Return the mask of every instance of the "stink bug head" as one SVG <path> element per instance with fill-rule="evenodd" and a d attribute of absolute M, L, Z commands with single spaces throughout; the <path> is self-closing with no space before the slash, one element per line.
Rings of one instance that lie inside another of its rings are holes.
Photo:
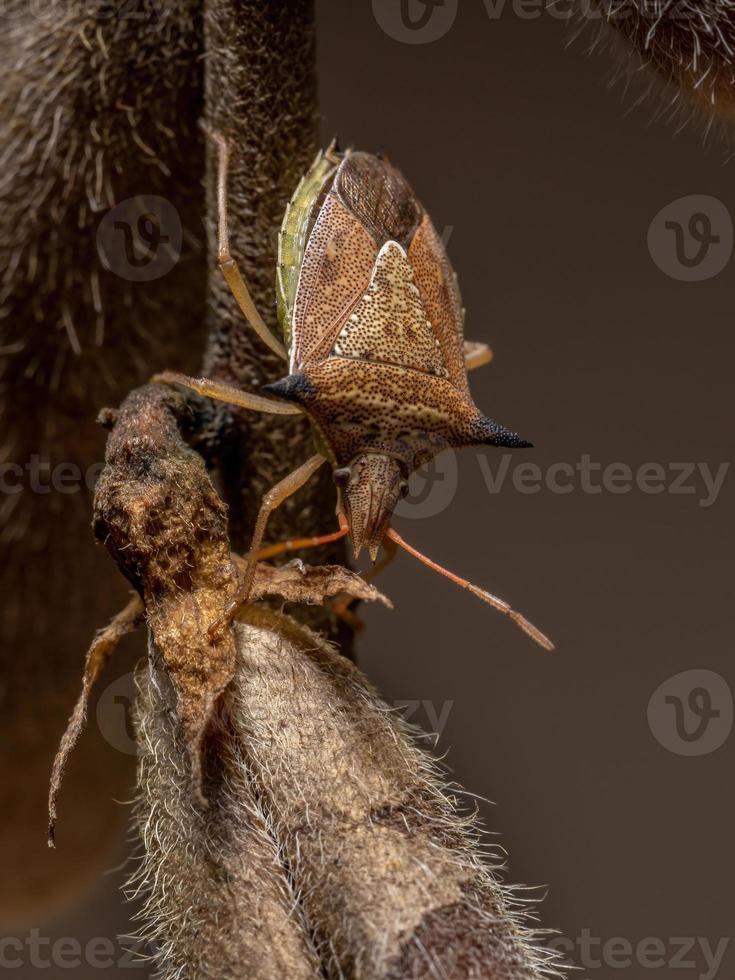
<path fill-rule="evenodd" d="M 350 538 L 356 560 L 363 548 L 367 548 L 373 563 L 377 557 L 378 551 L 389 526 L 393 511 L 400 498 L 406 494 L 408 486 L 402 466 L 394 457 L 381 453 L 362 453 L 354 458 L 349 465 L 335 469 L 334 478 L 341 491 L 342 504 L 350 530 Z"/>

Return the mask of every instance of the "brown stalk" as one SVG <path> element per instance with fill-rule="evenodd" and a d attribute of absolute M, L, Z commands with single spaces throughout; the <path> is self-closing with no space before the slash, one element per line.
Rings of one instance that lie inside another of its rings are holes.
<path fill-rule="evenodd" d="M 96 627 L 108 621 L 126 602 L 126 585 L 89 533 L 93 478 L 103 458 L 105 433 L 95 422 L 100 406 L 118 403 L 126 393 L 174 360 L 188 370 L 198 366 L 204 341 L 203 164 L 203 143 L 196 125 L 202 106 L 201 57 L 203 42 L 199 0 L 139 0 L 119 5 L 127 16 L 112 16 L 115 4 L 89 0 L 4 0 L 0 14 L 0 151 L 3 161 L 0 177 L 0 461 L 21 467 L 19 490 L 0 499 L 0 667 L 4 697 L 0 721 L 0 858 L 4 871 L 0 888 L 0 923 L 34 923 L 74 897 L 103 871 L 124 830 L 125 812 L 114 800 L 127 797 L 134 777 L 133 759 L 116 752 L 94 730 L 83 740 L 68 773 L 64 848 L 51 856 L 45 844 L 45 801 L 53 754 L 77 694 L 82 658 Z M 98 224 L 111 206 L 139 194 L 161 195 L 173 204 L 186 232 L 181 260 L 168 275 L 148 283 L 134 283 L 102 267 L 96 244 Z M 52 471 L 67 474 L 61 491 L 51 485 Z M 30 466 L 40 474 L 34 488 Z"/>

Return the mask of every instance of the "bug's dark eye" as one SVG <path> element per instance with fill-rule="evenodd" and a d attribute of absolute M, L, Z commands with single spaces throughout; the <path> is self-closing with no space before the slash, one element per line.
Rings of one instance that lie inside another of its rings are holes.
<path fill-rule="evenodd" d="M 338 486 L 343 488 L 347 486 L 350 478 L 350 470 L 346 467 L 334 469 L 333 474 L 335 482 Z"/>
<path fill-rule="evenodd" d="M 409 483 L 405 479 L 400 481 L 399 488 L 399 493 L 401 497 L 405 497 L 409 491 Z"/>

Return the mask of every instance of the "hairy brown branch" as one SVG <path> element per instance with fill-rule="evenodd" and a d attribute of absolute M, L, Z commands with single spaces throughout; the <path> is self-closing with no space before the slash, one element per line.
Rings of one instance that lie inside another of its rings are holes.
<path fill-rule="evenodd" d="M 95 526 L 98 535 L 143 598 L 150 634 L 150 665 L 140 669 L 139 736 L 140 747 L 138 820 L 143 850 L 138 890 L 145 898 L 143 934 L 153 943 L 162 976 L 279 978 L 316 975 L 318 962 L 270 814 L 263 809 L 261 787 L 248 769 L 245 740 L 230 721 L 222 695 L 235 676 L 236 639 L 229 631 L 212 644 L 206 628 L 221 612 L 235 584 L 235 565 L 230 556 L 224 507 L 209 481 L 202 458 L 187 446 L 180 432 L 197 428 L 197 417 L 189 402 L 166 386 L 151 385 L 132 393 L 117 412 L 104 414 L 111 427 L 104 470 L 96 492 Z M 259 567 L 252 598 L 278 594 L 291 602 L 323 603 L 328 595 L 343 594 L 364 599 L 382 599 L 379 592 L 339 565 L 311 569 L 299 563 L 279 569 Z M 97 638 L 89 653 L 82 694 L 62 743 L 52 779 L 50 813 L 52 837 L 59 784 L 67 758 L 83 726 L 90 689 L 122 632 L 132 627 L 143 605 L 134 601 Z"/>
<path fill-rule="evenodd" d="M 277 235 L 287 202 L 318 149 L 313 6 L 311 0 L 296 0 L 285 5 L 264 0 L 205 0 L 206 98 L 205 118 L 210 129 L 220 132 L 231 144 L 229 184 L 231 246 L 262 317 L 276 333 L 275 282 Z M 280 419 L 217 406 L 214 424 L 230 517 L 233 546 L 245 551 L 263 493 L 313 452 L 308 424 L 301 418 Z M 214 263 L 216 210 L 214 170 L 216 149 L 210 145 L 208 154 L 207 215 L 212 270 L 209 299 L 210 340 L 203 373 L 252 390 L 287 373 L 286 365 L 245 326 L 242 316 Z M 268 529 L 273 540 L 334 529 L 334 487 L 325 467 L 293 500 L 286 502 L 273 516 Z M 322 552 L 323 559 L 344 557 L 343 545 L 339 543 Z M 315 622 L 326 623 L 322 615 Z"/>
<path fill-rule="evenodd" d="M 532 949 L 532 935 L 515 912 L 512 897 L 500 887 L 483 852 L 474 818 L 462 817 L 462 807 L 442 774 L 357 668 L 304 627 L 262 608 L 247 608 L 237 628 L 238 666 L 227 701 L 270 822 L 280 845 L 329 976 L 371 978 L 490 977 L 494 980 L 532 980 L 550 964 Z"/>
<path fill-rule="evenodd" d="M 113 404 L 175 358 L 186 370 L 198 366 L 204 341 L 204 257 L 201 245 L 203 146 L 196 124 L 202 108 L 201 57 L 203 43 L 199 0 L 142 0 L 118 5 L 94 0 L 5 0 L 0 11 L 0 142 L 3 164 L 0 174 L 0 462 L 20 471 L 18 492 L 3 494 L 0 504 L 0 665 L 4 687 L 1 721 L 0 858 L 5 872 L 0 887 L 0 922 L 35 922 L 61 901 L 71 899 L 100 872 L 124 830 L 124 810 L 112 800 L 127 796 L 134 774 L 130 757 L 114 753 L 99 735 L 86 738 L 70 770 L 65 849 L 50 857 L 44 842 L 44 803 L 54 750 L 78 688 L 80 660 L 94 630 L 125 603 L 125 584 L 89 534 L 92 488 L 104 452 L 104 434 L 94 421 L 101 405 Z M 96 233 L 109 208 L 139 194 L 164 196 L 176 211 L 184 233 L 181 259 L 167 275 L 147 283 L 133 282 L 102 265 Z M 53 483 L 53 474 L 63 474 L 64 484 Z"/>

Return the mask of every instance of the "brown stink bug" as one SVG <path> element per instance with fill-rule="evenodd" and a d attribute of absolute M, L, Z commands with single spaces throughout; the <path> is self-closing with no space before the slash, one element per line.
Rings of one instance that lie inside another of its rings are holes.
<path fill-rule="evenodd" d="M 550 640 L 505 602 L 445 570 L 407 544 L 390 525 L 393 509 L 407 490 L 409 475 L 445 448 L 478 445 L 524 447 L 532 445 L 477 410 L 468 387 L 467 370 L 488 362 L 492 355 L 485 344 L 469 344 L 463 340 L 463 312 L 455 276 L 433 224 L 400 172 L 386 160 L 364 152 L 328 150 L 319 154 L 292 197 L 281 226 L 277 278 L 278 315 L 284 343 L 274 337 L 258 313 L 229 250 L 226 197 L 229 146 L 221 136 L 212 134 L 219 148 L 219 261 L 224 275 L 245 316 L 262 340 L 289 363 L 288 376 L 264 387 L 270 398 L 214 382 L 167 372 L 154 380 L 185 385 L 204 395 L 254 410 L 282 414 L 305 413 L 312 424 L 317 452 L 265 495 L 255 526 L 241 593 L 232 601 L 222 622 L 226 622 L 250 592 L 256 561 L 290 549 L 325 543 L 349 533 L 355 558 L 365 547 L 374 563 L 382 543 L 389 561 L 397 545 L 510 617 L 541 646 L 552 649 Z M 340 493 L 337 511 L 340 529 L 332 534 L 260 548 L 270 513 L 329 461 Z"/>

